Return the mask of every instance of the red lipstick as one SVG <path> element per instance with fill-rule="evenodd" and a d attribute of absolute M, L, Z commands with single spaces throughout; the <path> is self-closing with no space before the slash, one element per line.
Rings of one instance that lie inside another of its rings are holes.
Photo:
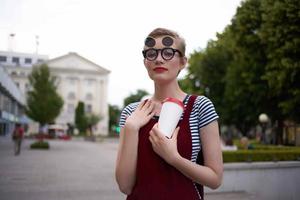
<path fill-rule="evenodd" d="M 153 69 L 155 72 L 162 73 L 163 72 L 168 71 L 168 69 L 163 67 L 156 67 Z"/>

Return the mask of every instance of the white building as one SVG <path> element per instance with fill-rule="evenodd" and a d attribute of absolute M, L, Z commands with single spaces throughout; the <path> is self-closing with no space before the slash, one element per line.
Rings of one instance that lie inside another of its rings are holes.
<path fill-rule="evenodd" d="M 56 120 L 56 123 L 63 124 L 69 123 L 74 124 L 75 110 L 79 101 L 85 102 L 85 109 L 86 113 L 94 114 L 102 118 L 95 128 L 94 133 L 98 134 L 107 135 L 108 131 L 109 116 L 108 111 L 108 103 L 107 101 L 108 97 L 107 93 L 108 83 L 108 75 L 110 72 L 106 69 L 75 53 L 69 53 L 69 54 L 49 60 L 46 63 L 50 68 L 53 73 L 58 79 L 59 83 L 58 91 L 64 100 L 64 105 L 63 110 L 60 115 Z"/>
<path fill-rule="evenodd" d="M 37 64 L 46 63 L 49 67 L 53 75 L 57 77 L 58 83 L 58 92 L 62 97 L 64 101 L 64 105 L 61 113 L 56 120 L 56 124 L 66 125 L 67 123 L 74 124 L 75 113 L 75 109 L 79 101 L 83 101 L 85 104 L 85 109 L 86 113 L 94 114 L 100 116 L 101 120 L 99 122 L 94 128 L 94 135 L 108 135 L 108 123 L 109 119 L 107 98 L 108 78 L 110 71 L 75 53 L 71 53 L 49 60 L 47 56 L 34 54 L 25 54 L 13 52 L 4 52 L 0 51 L 0 65 L 2 65 L 20 89 L 25 95 L 30 88 L 28 77 L 31 71 L 32 66 Z M 31 58 L 31 64 L 28 63 Z"/>

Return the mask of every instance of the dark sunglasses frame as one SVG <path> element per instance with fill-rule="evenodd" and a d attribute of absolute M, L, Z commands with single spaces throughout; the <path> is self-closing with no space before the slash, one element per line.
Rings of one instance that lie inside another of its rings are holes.
<path fill-rule="evenodd" d="M 159 49 L 151 48 L 147 49 L 142 51 L 143 55 L 144 58 L 150 61 L 155 61 L 153 60 L 157 59 L 159 52 L 160 50 L 161 55 L 164 60 L 171 60 L 174 56 L 177 51 L 181 58 L 183 54 L 177 49 L 174 49 L 169 47 L 166 48 Z M 163 52 L 167 50 L 171 50 L 173 53 L 173 55 L 169 58 L 166 59 L 164 56 Z M 155 51 L 156 55 L 153 59 L 149 59 L 147 56 L 147 52 L 149 52 L 150 51 Z"/>

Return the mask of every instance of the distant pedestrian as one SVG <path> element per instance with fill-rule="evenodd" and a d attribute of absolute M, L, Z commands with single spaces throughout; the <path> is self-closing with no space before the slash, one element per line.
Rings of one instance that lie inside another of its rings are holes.
<path fill-rule="evenodd" d="M 19 155 L 21 150 L 21 146 L 24 134 L 24 130 L 21 125 L 20 123 L 17 123 L 13 132 L 12 136 L 14 143 L 14 151 L 15 155 Z"/>

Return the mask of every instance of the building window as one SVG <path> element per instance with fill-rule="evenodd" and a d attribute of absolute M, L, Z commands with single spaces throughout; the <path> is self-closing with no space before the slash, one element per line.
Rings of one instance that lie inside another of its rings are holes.
<path fill-rule="evenodd" d="M 32 59 L 30 58 L 25 58 L 25 63 L 27 64 L 31 64 L 32 63 Z"/>
<path fill-rule="evenodd" d="M 4 96 L 0 90 L 0 110 L 2 110 L 2 96 Z"/>
<path fill-rule="evenodd" d="M 92 113 L 92 105 L 90 104 L 86 104 L 86 108 L 85 109 L 86 113 Z"/>
<path fill-rule="evenodd" d="M 89 101 L 93 100 L 93 95 L 90 93 L 89 92 L 86 96 L 86 100 L 90 100 Z"/>
<path fill-rule="evenodd" d="M 3 106 L 3 110 L 9 112 L 10 112 L 10 101 L 8 97 L 4 97 Z"/>
<path fill-rule="evenodd" d="M 17 72 L 16 71 L 12 71 L 11 74 L 13 76 L 17 76 Z"/>
<path fill-rule="evenodd" d="M 0 56 L 0 62 L 6 62 L 7 61 L 7 57 L 5 56 Z"/>
<path fill-rule="evenodd" d="M 18 82 L 15 82 L 16 85 L 19 89 L 20 85 Z"/>
<path fill-rule="evenodd" d="M 13 57 L 12 60 L 13 63 L 18 64 L 19 64 L 19 57 Z"/>
<path fill-rule="evenodd" d="M 86 81 L 87 85 L 91 86 L 92 85 L 94 84 L 96 80 L 94 79 L 87 79 Z"/>
<path fill-rule="evenodd" d="M 72 85 L 76 84 L 77 79 L 73 77 L 67 79 L 69 79 L 69 84 Z"/>
<path fill-rule="evenodd" d="M 30 85 L 27 83 L 25 83 L 25 90 L 28 91 L 30 90 Z"/>
<path fill-rule="evenodd" d="M 38 59 L 37 62 L 40 63 L 44 62 L 44 60 L 42 59 Z"/>
<path fill-rule="evenodd" d="M 68 97 L 69 100 L 74 100 L 75 98 L 75 93 L 73 92 L 69 92 Z"/>

